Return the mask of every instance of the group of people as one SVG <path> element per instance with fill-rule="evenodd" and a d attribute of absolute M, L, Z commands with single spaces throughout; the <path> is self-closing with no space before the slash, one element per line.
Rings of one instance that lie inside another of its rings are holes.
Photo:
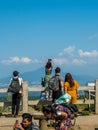
<path fill-rule="evenodd" d="M 50 90 L 49 87 L 49 82 L 52 77 L 53 77 L 51 73 L 52 73 L 53 66 L 52 61 L 51 59 L 48 59 L 45 66 L 45 80 L 46 80 L 48 76 L 48 82 L 45 82 L 46 91 L 50 91 L 48 92 L 51 93 L 52 100 L 52 104 L 51 105 L 43 106 L 42 111 L 46 119 L 52 117 L 55 119 L 55 129 L 58 130 L 67 130 L 67 127 L 70 126 L 71 122 L 69 119 L 70 119 L 70 113 L 67 107 L 65 107 L 61 104 L 55 104 L 55 101 L 60 98 L 63 94 L 62 92 L 67 93 L 71 96 L 70 104 L 74 104 L 74 108 L 75 107 L 77 108 L 75 104 L 76 104 L 78 95 L 78 91 L 79 85 L 77 81 L 73 79 L 71 73 L 66 73 L 64 80 L 63 79 L 61 76 L 61 71 L 60 67 L 56 67 L 55 70 L 55 74 L 56 80 L 57 80 L 59 85 L 59 89 L 54 90 Z M 10 88 L 8 88 L 8 92 L 12 92 L 12 111 L 12 115 L 13 117 L 17 117 L 19 112 L 20 107 L 20 103 L 21 99 L 23 96 L 23 79 L 19 77 L 19 73 L 18 71 L 14 71 L 13 73 L 13 77 L 11 79 L 10 84 Z M 37 130 L 39 129 L 37 125 L 33 123 L 32 122 L 32 115 L 29 114 L 29 113 L 25 113 L 22 115 L 23 121 L 22 119 L 22 123 L 18 123 L 16 122 L 14 126 L 14 130 L 17 128 L 20 130 Z M 13 92 L 12 91 L 11 88 L 13 84 L 13 81 L 18 81 L 19 87 L 20 85 L 20 90 L 17 92 Z M 59 120 L 59 124 L 58 126 L 58 122 Z"/>
<path fill-rule="evenodd" d="M 53 96 L 52 94 L 53 98 L 52 102 L 53 102 L 61 96 L 62 96 L 63 93 L 61 92 L 64 91 L 64 93 L 68 93 L 71 97 L 71 99 L 70 103 L 75 104 L 76 104 L 78 95 L 78 91 L 79 85 L 77 81 L 73 79 L 72 75 L 69 73 L 68 72 L 65 76 L 64 82 L 62 79 L 60 75 L 61 71 L 61 70 L 58 66 L 55 70 L 55 77 L 56 75 L 59 79 L 59 83 L 60 81 L 59 86 L 60 84 L 60 89 L 56 91 L 53 91 Z"/>
<path fill-rule="evenodd" d="M 79 85 L 77 81 L 73 79 L 72 75 L 70 74 L 72 73 L 66 73 L 64 78 L 61 77 L 61 71 L 60 67 L 56 67 L 55 70 L 55 76 L 58 80 L 59 84 L 59 89 L 56 91 L 53 90 L 52 93 L 52 102 L 53 102 L 61 96 L 62 96 L 63 93 L 61 92 L 64 91 L 64 93 L 67 93 L 71 95 L 71 101 L 69 101 L 73 104 L 75 104 L 77 102 L 78 92 Z M 52 59 L 48 59 L 46 62 L 45 69 L 45 74 L 44 81 L 42 80 L 44 82 L 42 82 L 45 88 L 46 88 L 45 91 L 48 91 L 50 94 L 51 90 L 49 87 L 49 82 L 52 77 L 53 77 L 52 75 L 53 63 Z"/>

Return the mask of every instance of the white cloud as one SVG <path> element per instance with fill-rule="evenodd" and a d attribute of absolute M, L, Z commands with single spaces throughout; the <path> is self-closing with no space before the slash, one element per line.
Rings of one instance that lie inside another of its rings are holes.
<path fill-rule="evenodd" d="M 57 58 L 53 59 L 54 64 L 62 65 L 63 64 L 68 62 L 66 58 L 62 58 L 56 59 Z"/>
<path fill-rule="evenodd" d="M 27 57 L 24 57 L 20 59 L 20 62 L 24 63 L 28 63 L 27 64 L 31 62 L 32 60 Z"/>
<path fill-rule="evenodd" d="M 34 63 L 40 63 L 42 62 L 37 59 L 35 59 L 31 61 Z"/>
<path fill-rule="evenodd" d="M 75 46 L 70 46 L 66 48 L 62 51 L 64 52 L 60 52 L 59 55 L 61 56 L 67 53 L 67 54 L 71 55 L 74 50 L 75 50 Z"/>
<path fill-rule="evenodd" d="M 74 59 L 72 62 L 73 65 L 83 65 L 87 63 L 86 61 L 78 59 Z"/>
<path fill-rule="evenodd" d="M 98 37 L 98 34 L 94 34 L 94 35 L 88 37 L 88 40 L 90 40 L 94 39 Z"/>
<path fill-rule="evenodd" d="M 81 57 L 97 57 L 98 56 L 98 52 L 96 50 L 92 50 L 91 52 L 86 51 L 84 52 L 80 49 L 78 52 Z"/>
<path fill-rule="evenodd" d="M 2 63 L 10 65 L 10 64 L 15 63 L 21 63 L 28 64 L 32 62 L 32 60 L 30 58 L 26 57 L 19 58 L 18 56 L 14 56 L 16 57 L 11 57 L 7 60 L 3 60 Z"/>

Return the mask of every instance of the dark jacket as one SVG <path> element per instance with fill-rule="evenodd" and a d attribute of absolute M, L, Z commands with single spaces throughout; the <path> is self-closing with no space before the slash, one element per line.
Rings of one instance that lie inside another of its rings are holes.
<path fill-rule="evenodd" d="M 26 130 L 39 130 L 39 127 L 38 126 L 34 121 L 29 127 L 26 128 L 22 127 Z"/>

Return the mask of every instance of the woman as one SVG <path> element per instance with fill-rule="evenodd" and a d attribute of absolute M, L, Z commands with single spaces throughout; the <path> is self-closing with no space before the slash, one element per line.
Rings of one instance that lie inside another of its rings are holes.
<path fill-rule="evenodd" d="M 55 122 L 54 126 L 55 124 L 55 130 L 67 130 L 71 125 L 71 117 L 70 119 L 71 114 L 69 109 L 68 108 L 61 105 L 57 105 L 55 104 L 53 105 L 43 106 L 43 107 L 42 111 L 44 115 L 46 118 L 47 119 L 49 119 L 54 118 Z"/>
<path fill-rule="evenodd" d="M 64 92 L 67 93 L 71 95 L 71 99 L 70 103 L 75 104 L 76 104 L 78 95 L 78 91 L 79 85 L 77 81 L 73 79 L 71 74 L 69 73 L 68 72 L 65 76 L 64 87 Z"/>

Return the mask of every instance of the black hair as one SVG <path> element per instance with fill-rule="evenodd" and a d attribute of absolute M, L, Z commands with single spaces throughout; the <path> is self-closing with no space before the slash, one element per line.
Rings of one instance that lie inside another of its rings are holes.
<path fill-rule="evenodd" d="M 14 77 L 18 76 L 19 72 L 15 70 L 14 72 L 13 70 L 13 76 L 16 76 Z"/>
<path fill-rule="evenodd" d="M 49 105 L 47 106 L 43 106 L 42 110 L 43 114 L 44 112 L 48 113 L 46 114 L 55 113 L 55 108 L 54 110 L 53 106 Z"/>
<path fill-rule="evenodd" d="M 23 113 L 22 116 L 23 119 L 26 119 L 30 122 L 32 122 L 32 115 L 28 113 Z"/>
<path fill-rule="evenodd" d="M 48 59 L 48 61 L 52 61 L 52 59 Z"/>
<path fill-rule="evenodd" d="M 61 70 L 58 66 L 55 70 L 55 73 L 60 73 L 61 71 Z"/>

